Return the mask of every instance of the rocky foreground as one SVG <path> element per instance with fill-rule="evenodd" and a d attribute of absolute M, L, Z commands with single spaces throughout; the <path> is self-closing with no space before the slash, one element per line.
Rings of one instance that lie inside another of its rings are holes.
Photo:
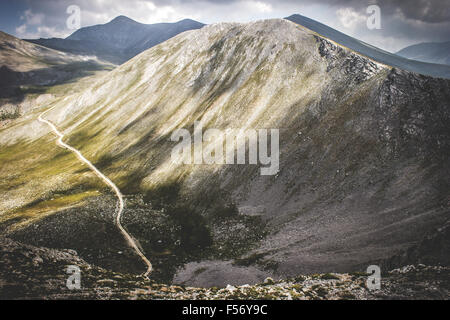
<path fill-rule="evenodd" d="M 403 267 L 382 275 L 381 290 L 372 291 L 367 288 L 366 283 L 368 275 L 363 273 L 343 274 L 319 274 L 297 277 L 289 280 L 275 281 L 269 278 L 262 284 L 235 287 L 230 285 L 225 288 L 198 288 L 158 284 L 138 276 L 111 272 L 107 270 L 90 265 L 78 257 L 76 252 L 69 250 L 57 250 L 30 246 L 5 238 L 0 238 L 0 299 L 139 299 L 202 299 L 206 300 L 223 299 L 261 299 L 266 300 L 281 299 L 292 300 L 347 299 L 446 299 L 450 298 L 450 268 L 444 267 L 419 265 Z M 66 272 L 68 265 L 77 265 L 81 270 L 81 290 L 70 290 L 65 286 L 69 276 Z"/>

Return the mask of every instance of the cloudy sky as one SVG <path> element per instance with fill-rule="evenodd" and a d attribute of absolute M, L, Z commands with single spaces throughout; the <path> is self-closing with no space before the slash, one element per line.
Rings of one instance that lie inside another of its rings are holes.
<path fill-rule="evenodd" d="M 226 21 L 244 22 L 253 20 L 271 18 L 280 18 L 298 13 L 319 21 L 352 36 L 389 51 L 397 51 L 409 45 L 421 42 L 450 41 L 450 0 L 17 0 L 16 0 L 1 0 L 0 5 L 0 30 L 7 32 L 21 38 L 58 37 L 66 37 L 75 31 L 67 28 L 67 21 L 70 15 L 66 12 L 69 6 L 76 5 L 81 9 L 81 27 L 108 22 L 118 15 L 124 15 L 143 23 L 173 22 L 186 18 L 190 18 L 205 23 L 212 23 Z M 368 15 L 367 7 L 376 4 L 381 8 L 381 29 L 368 29 L 367 24 Z"/>

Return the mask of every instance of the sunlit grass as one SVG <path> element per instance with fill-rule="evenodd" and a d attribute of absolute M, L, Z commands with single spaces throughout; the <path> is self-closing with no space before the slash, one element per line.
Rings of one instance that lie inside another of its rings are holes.
<path fill-rule="evenodd" d="M 100 192 L 96 190 L 92 190 L 84 192 L 70 195 L 57 196 L 49 200 L 46 200 L 20 208 L 0 216 L 0 224 L 9 224 L 8 228 L 8 232 L 12 232 L 26 227 L 38 221 L 59 211 L 70 208 L 81 206 L 83 205 L 85 199 L 90 197 L 99 196 Z"/>

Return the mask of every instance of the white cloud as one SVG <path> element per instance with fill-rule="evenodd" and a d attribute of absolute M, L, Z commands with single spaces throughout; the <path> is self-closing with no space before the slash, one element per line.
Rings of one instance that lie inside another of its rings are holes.
<path fill-rule="evenodd" d="M 34 31 L 29 31 L 28 27 L 24 24 L 16 28 L 16 36 L 23 39 L 49 38 L 57 37 L 58 38 L 63 38 L 68 36 L 70 34 L 66 31 L 61 31 L 57 29 L 54 27 L 40 26 L 36 28 L 34 28 Z"/>
<path fill-rule="evenodd" d="M 20 36 L 21 36 L 26 33 L 27 28 L 26 24 L 24 24 L 16 28 L 16 34 Z"/>
<path fill-rule="evenodd" d="M 349 29 L 353 29 L 358 26 L 367 21 L 367 17 L 355 11 L 354 9 L 350 8 L 341 8 L 336 11 L 336 14 L 341 25 Z"/>
<path fill-rule="evenodd" d="M 142 23 L 172 22 L 185 18 L 182 12 L 181 12 L 171 5 L 161 5 L 157 6 L 153 2 L 144 0 L 113 1 L 109 1 L 108 4 L 102 5 L 102 0 L 91 1 L 97 5 L 85 6 L 80 6 L 82 11 L 82 25 L 84 26 L 108 22 L 119 15 L 124 15 Z"/>
<path fill-rule="evenodd" d="M 27 25 L 39 25 L 43 23 L 45 17 L 44 14 L 40 13 L 33 13 L 32 10 L 29 9 L 24 12 L 20 19 L 25 21 Z"/>
<path fill-rule="evenodd" d="M 263 2 L 257 1 L 256 2 L 252 2 L 252 5 L 260 12 L 266 13 L 274 11 L 271 5 Z"/>
<path fill-rule="evenodd" d="M 29 9 L 24 11 L 20 18 L 21 21 L 24 21 L 24 23 L 15 29 L 16 35 L 20 38 L 25 38 L 30 39 L 37 38 L 66 37 L 69 33 L 65 30 L 61 30 L 55 27 L 50 27 L 45 25 L 46 20 L 45 18 L 46 16 L 42 13 L 36 13 Z"/>

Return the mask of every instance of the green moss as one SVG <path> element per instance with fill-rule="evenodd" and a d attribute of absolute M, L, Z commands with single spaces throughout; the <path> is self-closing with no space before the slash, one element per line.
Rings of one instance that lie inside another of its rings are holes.
<path fill-rule="evenodd" d="M 297 290 L 297 291 L 301 291 L 303 287 L 299 284 L 295 284 L 291 286 L 291 288 Z"/>
<path fill-rule="evenodd" d="M 0 113 L 0 121 L 9 120 L 13 120 L 19 118 L 21 115 L 19 109 L 20 108 L 16 108 L 14 112 L 10 112 L 2 111 Z"/>

